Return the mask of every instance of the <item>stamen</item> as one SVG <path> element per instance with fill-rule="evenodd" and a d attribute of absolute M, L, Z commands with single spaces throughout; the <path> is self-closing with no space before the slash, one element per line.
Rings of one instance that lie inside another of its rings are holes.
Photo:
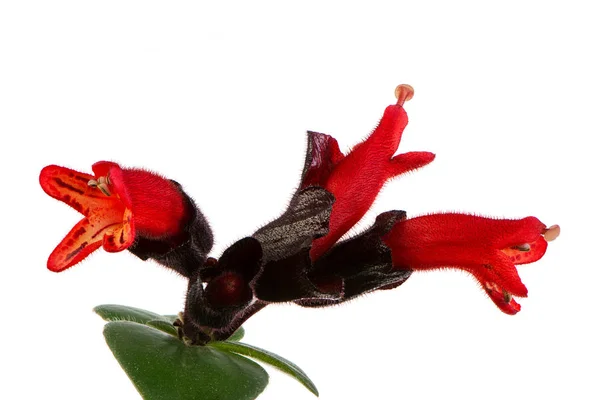
<path fill-rule="evenodd" d="M 520 251 L 527 252 L 531 250 L 530 244 L 529 243 L 525 243 L 520 245 L 514 246 L 513 245 L 512 249 L 515 249 Z"/>
<path fill-rule="evenodd" d="M 401 84 L 396 87 L 395 92 L 395 96 L 397 99 L 397 105 L 403 106 L 401 105 L 403 105 L 405 101 L 409 101 L 413 97 L 414 93 L 414 90 L 410 85 L 406 84 Z"/>
<path fill-rule="evenodd" d="M 547 242 L 549 242 L 555 240 L 560 234 L 560 229 L 559 225 L 552 225 L 543 232 L 542 234 Z"/>
<path fill-rule="evenodd" d="M 88 181 L 88 186 L 98 188 L 101 192 L 107 196 L 108 196 L 112 195 L 108 187 L 110 183 L 108 176 L 103 176 L 96 179 L 98 180 L 92 179 Z"/>
<path fill-rule="evenodd" d="M 97 187 L 101 192 L 107 196 L 110 196 L 111 194 L 106 183 L 98 183 Z"/>
<path fill-rule="evenodd" d="M 510 303 L 512 299 L 512 294 L 509 293 L 505 290 L 503 290 L 504 301 L 507 303 Z"/>

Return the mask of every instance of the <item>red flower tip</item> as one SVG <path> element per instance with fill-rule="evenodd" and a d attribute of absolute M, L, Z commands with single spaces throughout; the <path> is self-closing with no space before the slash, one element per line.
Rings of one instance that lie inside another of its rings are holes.
<path fill-rule="evenodd" d="M 470 272 L 475 277 L 492 300 L 506 314 L 515 314 L 520 310 L 520 306 L 512 297 L 527 297 L 527 289 L 520 279 L 515 266 L 537 261 L 544 255 L 547 248 L 547 241 L 555 239 L 561 231 L 557 225 L 548 228 L 535 217 L 529 217 L 518 220 L 502 220 L 469 215 L 448 213 L 422 216 L 397 222 L 387 235 L 382 238 L 384 242 L 392 251 L 392 263 L 397 268 L 408 268 L 416 270 L 427 270 L 441 268 L 457 268 Z"/>
<path fill-rule="evenodd" d="M 411 86 L 404 84 L 396 88 L 397 103 L 387 107 L 377 127 L 366 140 L 358 144 L 344 157 L 334 139 L 325 140 L 321 137 L 314 139 L 321 141 L 313 146 L 313 153 L 320 150 L 321 153 L 312 155 L 315 167 L 309 168 L 301 185 L 318 184 L 334 195 L 335 199 L 330 220 L 329 231 L 327 235 L 314 241 L 310 253 L 311 259 L 316 260 L 322 255 L 359 221 L 369 209 L 386 181 L 394 177 L 429 164 L 436 156 L 431 152 L 411 152 L 394 156 L 398 148 L 404 130 L 408 122 L 408 118 L 402 104 L 412 98 L 414 91 Z"/>
<path fill-rule="evenodd" d="M 84 216 L 53 251 L 48 260 L 48 269 L 58 272 L 75 265 L 101 246 L 108 252 L 117 252 L 129 248 L 137 237 L 156 239 L 171 238 L 177 236 L 186 222 L 188 214 L 186 203 L 176 184 L 154 173 L 137 169 L 123 169 L 117 163 L 102 161 L 92 165 L 93 175 L 79 172 L 55 165 L 45 167 L 40 174 L 40 185 L 48 195 L 69 205 Z"/>

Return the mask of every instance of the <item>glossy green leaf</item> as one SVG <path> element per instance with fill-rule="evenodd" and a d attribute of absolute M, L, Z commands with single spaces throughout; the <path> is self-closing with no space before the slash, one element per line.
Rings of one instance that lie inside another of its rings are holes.
<path fill-rule="evenodd" d="M 177 399 L 186 400 L 246 400 L 255 399 L 264 389 L 268 383 L 268 374 L 261 366 L 245 357 L 211 346 L 187 346 L 175 337 L 148 326 L 126 321 L 119 321 L 106 324 L 104 334 L 107 343 L 116 358 L 144 399 L 149 400 Z"/>
<path fill-rule="evenodd" d="M 227 342 L 213 342 L 209 343 L 209 346 L 219 349 L 228 351 L 253 358 L 270 365 L 291 376 L 297 380 L 316 396 L 319 396 L 318 391 L 315 385 L 301 368 L 295 364 L 275 354 L 263 349 L 244 343 L 234 343 L 226 341 Z"/>
<path fill-rule="evenodd" d="M 110 304 L 102 305 L 96 306 L 93 310 L 106 321 L 129 321 L 144 324 L 151 320 L 168 320 L 167 318 L 158 314 L 142 309 L 122 305 Z"/>
<path fill-rule="evenodd" d="M 163 320 L 151 320 L 147 322 L 145 324 L 161 331 L 176 337 L 178 336 L 177 331 L 177 329 L 171 322 Z"/>

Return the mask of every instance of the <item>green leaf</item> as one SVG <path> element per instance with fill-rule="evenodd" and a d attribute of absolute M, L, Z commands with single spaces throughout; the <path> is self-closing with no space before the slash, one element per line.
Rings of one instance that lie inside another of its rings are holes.
<path fill-rule="evenodd" d="M 239 342 L 244 337 L 245 333 L 245 331 L 243 327 L 239 327 L 228 339 L 225 340 L 233 342 Z"/>
<path fill-rule="evenodd" d="M 290 375 L 297 380 L 316 396 L 319 396 L 318 391 L 315 385 L 300 367 L 278 355 L 257 347 L 243 343 L 234 343 L 226 341 L 224 342 L 210 342 L 209 346 L 219 349 L 228 351 L 253 358 L 257 360 L 261 361 L 274 367 L 285 373 Z"/>
<path fill-rule="evenodd" d="M 128 306 L 111 304 L 101 305 L 94 308 L 94 311 L 106 321 L 125 321 L 136 322 L 150 326 L 172 335 L 177 336 L 177 330 L 172 324 L 175 320 L 179 319 L 179 315 L 160 315 L 150 311 Z M 242 326 L 232 334 L 232 336 L 226 340 L 236 342 L 241 340 L 246 335 Z"/>
<path fill-rule="evenodd" d="M 102 305 L 96 306 L 93 310 L 106 321 L 129 321 L 144 324 L 151 320 L 169 320 L 165 317 L 160 315 L 143 309 L 121 305 L 108 304 L 106 305 Z"/>
<path fill-rule="evenodd" d="M 137 323 L 124 321 L 106 323 L 104 330 L 105 339 L 112 352 L 135 386 L 145 400 L 179 399 L 184 400 L 246 400 L 255 399 L 264 389 L 268 383 L 268 375 L 262 367 L 246 357 L 213 347 L 205 346 L 187 346 L 177 338 L 153 328 Z"/>
<path fill-rule="evenodd" d="M 151 320 L 147 322 L 145 324 L 161 331 L 173 336 L 177 337 L 178 336 L 177 329 L 173 324 L 167 321 L 163 320 Z"/>
<path fill-rule="evenodd" d="M 177 315 L 163 315 L 162 317 L 172 323 L 176 321 L 175 320 L 179 319 L 179 316 Z"/>

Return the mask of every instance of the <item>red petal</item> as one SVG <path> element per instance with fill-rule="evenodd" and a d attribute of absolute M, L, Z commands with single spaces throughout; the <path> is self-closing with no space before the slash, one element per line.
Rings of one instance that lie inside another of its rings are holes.
<path fill-rule="evenodd" d="M 499 309 L 507 314 L 512 315 L 516 314 L 522 307 L 512 298 L 507 303 L 503 288 L 494 283 L 495 276 L 490 268 L 483 268 L 482 267 L 467 270 L 472 273 L 479 282 L 486 293 Z"/>
<path fill-rule="evenodd" d="M 498 231 L 495 240 L 495 247 L 499 249 L 503 249 L 523 244 L 536 242 L 540 237 L 547 227 L 535 217 L 530 216 L 519 220 L 497 220 L 496 226 Z"/>
<path fill-rule="evenodd" d="M 53 271 L 59 272 L 76 264 L 82 260 L 104 243 L 106 248 L 106 243 L 107 237 L 112 237 L 117 231 L 120 239 L 122 230 L 124 240 L 127 240 L 126 246 L 122 245 L 119 249 L 117 246 L 112 247 L 112 251 L 123 250 L 133 243 L 133 225 L 130 227 L 123 227 L 124 210 L 122 204 L 117 201 L 116 207 L 106 207 L 104 203 L 102 208 L 91 209 L 89 212 L 89 217 L 82 220 L 73 228 L 51 254 L 48 260 L 48 268 Z M 109 244 L 107 250 L 111 251 L 111 247 Z"/>
<path fill-rule="evenodd" d="M 177 236 L 181 234 L 189 218 L 188 204 L 181 191 L 174 182 L 154 173 L 137 169 L 122 169 L 122 176 L 123 186 L 127 188 L 127 192 L 131 202 L 131 210 L 135 219 L 135 228 L 138 234 L 147 238 L 157 239 Z M 114 183 L 117 185 L 118 179 Z"/>
<path fill-rule="evenodd" d="M 388 176 L 391 177 L 397 176 L 422 167 L 432 162 L 435 158 L 435 154 L 428 152 L 410 152 L 398 155 L 392 158 L 388 168 L 389 168 Z"/>
<path fill-rule="evenodd" d="M 51 165 L 46 167 L 41 171 L 39 179 L 41 186 L 46 193 L 52 197 L 65 203 L 84 215 L 89 216 L 91 210 L 113 206 L 118 203 L 118 199 L 105 196 L 102 192 L 95 188 L 88 186 L 88 181 L 95 178 L 94 176 L 55 165 Z"/>
<path fill-rule="evenodd" d="M 109 230 L 104 234 L 103 247 L 107 252 L 117 252 L 125 250 L 132 245 L 135 239 L 135 227 L 133 221 L 133 216 L 131 210 L 126 209 L 123 216 L 122 224 L 116 226 L 112 231 Z"/>
<path fill-rule="evenodd" d="M 386 109 L 378 125 L 366 141 L 357 145 L 353 150 L 354 151 L 367 144 L 372 150 L 375 149 L 381 154 L 381 157 L 390 160 L 398 148 L 402 135 L 403 131 L 408 123 L 408 118 L 404 109 L 398 105 L 389 105 Z"/>
<path fill-rule="evenodd" d="M 453 213 L 446 213 L 421 216 L 404 221 L 402 229 L 407 231 L 403 236 L 405 240 L 417 240 L 421 242 L 436 244 L 447 243 L 460 243 L 464 246 L 481 247 L 499 250 L 518 245 L 535 242 L 541 235 L 545 227 L 536 217 L 528 217 L 520 220 L 496 219 L 472 215 Z"/>
<path fill-rule="evenodd" d="M 510 315 L 514 315 L 521 310 L 521 305 L 515 301 L 514 297 L 507 303 L 503 293 L 497 291 L 491 290 L 486 290 L 486 292 L 490 298 L 496 305 L 499 309 L 505 313 Z"/>
<path fill-rule="evenodd" d="M 48 260 L 47 266 L 51 271 L 58 272 L 62 271 L 76 264 L 84 259 L 92 252 L 101 246 L 104 232 L 106 227 L 100 229 L 85 218 L 75 225 L 73 228 L 51 254 Z"/>
<path fill-rule="evenodd" d="M 514 265 L 506 255 L 498 251 L 492 258 L 490 261 L 492 271 L 496 276 L 495 282 L 508 292 L 520 297 L 527 297 L 528 290 L 522 282 Z"/>
<path fill-rule="evenodd" d="M 189 217 L 188 205 L 177 184 L 155 173 L 140 169 L 121 168 L 118 164 L 101 160 L 92 166 L 95 173 L 100 176 L 108 176 L 111 183 L 111 188 L 126 208 L 131 210 L 130 221 L 135 215 L 135 230 L 139 235 L 153 239 L 158 239 L 176 236 L 182 233 L 183 228 Z M 135 232 L 123 232 L 125 242 L 121 244 L 121 234 L 116 234 L 114 238 L 108 238 L 103 245 L 107 251 L 119 251 L 123 246 L 127 247 L 132 243 Z M 128 216 L 124 216 L 124 226 L 130 225 L 125 221 Z"/>
<path fill-rule="evenodd" d="M 488 260 L 484 256 L 491 254 L 493 249 L 483 247 L 476 241 L 470 240 L 467 222 L 472 221 L 470 218 L 466 219 L 461 217 L 471 217 L 458 214 L 439 214 L 423 216 L 397 222 L 387 235 L 382 238 L 384 242 L 392 251 L 393 265 L 400 267 L 409 267 L 413 269 L 422 269 L 437 268 L 456 265 L 465 266 L 476 266 L 486 264 Z"/>

